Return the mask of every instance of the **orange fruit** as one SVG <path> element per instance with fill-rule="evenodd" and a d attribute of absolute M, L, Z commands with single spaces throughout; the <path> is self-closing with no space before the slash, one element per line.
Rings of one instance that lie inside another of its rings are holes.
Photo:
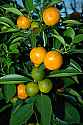
<path fill-rule="evenodd" d="M 26 88 L 24 84 L 19 84 L 17 87 L 17 95 L 19 99 L 26 99 L 27 97 Z"/>
<path fill-rule="evenodd" d="M 41 81 L 44 77 L 45 75 L 45 71 L 40 69 L 37 67 L 36 67 L 32 69 L 32 78 L 37 81 Z"/>
<path fill-rule="evenodd" d="M 30 52 L 30 58 L 32 63 L 36 65 L 34 66 L 38 66 L 42 63 L 43 63 L 45 55 L 46 55 L 46 51 L 45 48 L 41 47 L 37 47 L 33 48 Z"/>
<path fill-rule="evenodd" d="M 51 26 L 52 26 L 58 23 L 60 18 L 60 14 L 58 9 L 54 7 L 50 7 L 46 8 L 43 12 L 43 20 L 46 25 Z"/>
<path fill-rule="evenodd" d="M 34 96 L 39 92 L 39 88 L 37 83 L 32 82 L 28 82 L 30 83 L 27 83 L 26 88 L 28 96 Z"/>
<path fill-rule="evenodd" d="M 47 69 L 51 70 L 55 70 L 60 68 L 63 63 L 63 58 L 60 52 L 56 51 L 49 51 L 46 55 L 44 60 L 44 64 Z"/>
<path fill-rule="evenodd" d="M 41 92 L 46 93 L 50 92 L 50 90 L 51 90 L 53 85 L 52 84 L 51 80 L 49 79 L 45 79 L 43 80 L 38 82 L 39 88 Z"/>
<path fill-rule="evenodd" d="M 23 16 L 19 16 L 17 19 L 17 27 L 20 29 L 25 29 L 30 28 L 31 22 L 31 20 L 27 17 Z"/>

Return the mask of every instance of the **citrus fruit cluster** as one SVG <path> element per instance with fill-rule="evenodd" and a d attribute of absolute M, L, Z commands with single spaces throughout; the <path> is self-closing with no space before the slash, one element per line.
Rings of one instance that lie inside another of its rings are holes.
<path fill-rule="evenodd" d="M 28 97 L 34 96 L 38 94 L 39 91 L 45 93 L 51 92 L 50 91 L 52 88 L 52 83 L 50 79 L 44 79 L 38 82 L 33 82 L 35 81 L 30 82 L 25 85 L 26 84 L 19 84 L 17 87 L 17 96 L 18 98 L 23 100 L 27 98 Z"/>
<path fill-rule="evenodd" d="M 42 19 L 45 24 L 49 26 L 52 26 L 58 23 L 60 19 L 60 15 L 59 10 L 55 7 L 49 7 L 45 9 L 44 8 L 42 15 Z M 31 26 L 32 29 L 37 28 L 39 28 L 39 26 L 38 22 L 33 22 L 32 19 L 31 20 L 29 16 L 22 15 L 18 17 L 17 20 L 17 27 L 20 29 L 27 29 L 28 27 L 28 30 Z"/>
<path fill-rule="evenodd" d="M 30 82 L 25 85 L 23 84 L 17 86 L 17 93 L 19 98 L 21 99 L 25 99 L 29 96 L 33 96 L 37 94 L 39 91 L 45 93 L 47 93 L 51 91 L 52 87 L 53 87 L 52 82 L 50 79 L 45 78 L 45 70 L 40 68 L 39 65 L 43 63 L 44 63 L 45 67 L 46 68 L 50 70 L 52 70 L 59 69 L 61 66 L 63 62 L 63 60 L 62 56 L 59 51 L 52 51 L 46 52 L 45 48 L 41 47 L 36 47 L 32 49 L 30 53 L 30 57 L 31 61 L 34 65 L 34 68 L 32 70 L 31 75 L 33 79 L 34 80 Z"/>
<path fill-rule="evenodd" d="M 39 91 L 43 93 L 49 93 L 51 90 L 53 86 L 52 81 L 50 79 L 46 78 L 45 77 L 45 71 L 38 68 L 39 67 L 34 67 L 32 70 L 31 74 L 32 74 L 33 81 L 29 82 L 25 84 L 21 84 L 17 85 L 17 95 L 19 99 L 26 99 L 28 97 L 37 95 L 39 92 Z"/>
<path fill-rule="evenodd" d="M 35 66 L 39 66 L 40 64 L 44 63 L 45 67 L 50 70 L 54 70 L 58 69 L 62 66 L 63 62 L 63 58 L 60 52 L 56 50 L 57 51 L 52 51 L 46 52 L 45 48 L 41 47 L 37 47 L 33 48 L 30 52 L 30 57 L 31 61 Z"/>
<path fill-rule="evenodd" d="M 61 53 L 58 51 L 49 51 L 48 53 L 44 47 L 34 47 L 36 48 L 32 48 L 32 50 L 30 52 L 30 59 L 33 64 L 34 64 L 34 69 L 33 67 L 31 74 L 33 79 L 34 80 L 26 84 L 21 84 L 17 85 L 17 94 L 18 98 L 22 99 L 26 99 L 29 96 L 33 96 L 39 93 L 39 91 L 45 93 L 46 93 L 50 92 L 53 86 L 52 81 L 49 79 L 45 78 L 45 70 L 43 70 L 39 69 L 39 66 L 43 63 L 46 69 L 51 70 L 55 70 L 60 68 L 63 62 L 63 59 Z M 55 7 L 49 7 L 45 9 L 44 8 L 42 15 L 42 22 L 46 24 L 44 25 L 52 26 L 58 23 L 60 18 L 60 14 L 58 9 Z M 27 29 L 32 28 L 30 29 L 38 28 L 39 26 L 38 22 L 34 22 L 29 18 L 31 17 L 22 15 L 17 18 L 17 27 L 20 29 L 25 29 L 23 30 Z"/>

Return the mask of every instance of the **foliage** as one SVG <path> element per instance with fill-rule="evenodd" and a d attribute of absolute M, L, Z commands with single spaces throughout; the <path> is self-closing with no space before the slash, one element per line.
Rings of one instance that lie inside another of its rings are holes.
<path fill-rule="evenodd" d="M 56 24 L 52 26 L 46 26 L 41 15 L 46 7 L 57 6 L 61 0 L 27 0 L 23 0 L 23 7 L 18 6 L 14 3 L 13 5 L 12 3 L 1 6 L 0 7 L 0 51 L 1 49 L 0 56 L 0 100 L 5 100 L 6 105 L 1 107 L 0 112 L 3 112 L 6 108 L 11 107 L 11 116 L 9 120 L 10 125 L 26 125 L 31 122 L 38 123 L 41 125 L 68 125 L 77 124 L 81 124 L 80 118 L 81 118 L 80 112 L 79 110 L 83 111 L 83 98 L 82 100 L 83 92 L 83 85 L 79 91 L 74 87 L 81 86 L 80 79 L 82 78 L 83 72 L 82 66 L 83 62 L 83 56 L 80 54 L 83 54 L 82 41 L 83 43 L 83 28 L 82 30 L 83 25 L 81 21 L 76 20 L 72 20 L 67 17 L 65 18 L 60 18 L 60 21 Z M 34 77 L 32 77 L 32 70 L 34 66 L 30 59 L 30 52 L 32 48 L 36 47 L 40 47 L 40 46 L 45 48 L 47 52 L 48 51 L 58 51 L 62 54 L 63 58 L 63 64 L 61 68 L 56 70 L 50 70 L 46 69 L 43 63 L 39 65 L 39 71 L 45 72 L 45 78 L 51 80 L 53 84 L 53 88 L 50 92 L 45 94 L 40 92 L 37 94 L 24 100 L 19 99 L 17 95 L 17 85 L 22 83 L 26 86 L 29 82 L 33 82 L 37 84 L 39 81 L 34 80 Z M 18 16 L 22 15 L 30 18 L 30 22 L 37 25 L 31 27 L 27 29 L 19 29 L 16 24 Z M 56 106 L 58 100 L 57 96 L 64 98 L 64 110 L 63 114 L 64 118 L 60 119 L 60 116 L 57 117 Z M 76 27 L 80 28 L 78 33 Z"/>

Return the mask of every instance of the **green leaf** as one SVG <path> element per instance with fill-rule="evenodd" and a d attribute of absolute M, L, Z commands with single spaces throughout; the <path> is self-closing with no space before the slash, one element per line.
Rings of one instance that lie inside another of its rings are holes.
<path fill-rule="evenodd" d="M 78 34 L 80 35 L 76 35 L 73 41 L 73 43 L 76 43 L 83 42 L 83 34 Z"/>
<path fill-rule="evenodd" d="M 61 77 L 74 76 L 83 74 L 82 72 L 80 72 L 74 68 L 70 66 L 68 67 L 67 68 L 63 70 L 59 70 L 51 71 L 47 77 Z"/>
<path fill-rule="evenodd" d="M 57 4 L 63 1 L 61 0 L 50 0 L 52 1 L 48 4 L 52 5 Z"/>
<path fill-rule="evenodd" d="M 74 39 L 75 35 L 75 30 L 74 32 L 73 28 L 69 27 L 64 31 L 64 36 L 72 38 L 72 41 Z"/>
<path fill-rule="evenodd" d="M 11 125 L 24 125 L 22 124 L 29 120 L 32 115 L 33 111 L 33 104 L 27 104 L 23 105 L 18 108 L 17 107 L 15 111 L 11 113 L 10 124 Z"/>
<path fill-rule="evenodd" d="M 0 24 L 5 26 L 9 28 L 10 26 L 10 25 L 4 22 L 0 22 Z"/>
<path fill-rule="evenodd" d="M 39 33 L 35 34 L 37 33 L 34 33 L 30 35 L 31 43 L 31 44 L 32 47 L 36 47 L 37 39 L 36 38 L 38 34 Z"/>
<path fill-rule="evenodd" d="M 61 42 L 59 42 L 59 40 L 55 38 L 53 41 L 53 48 L 55 49 L 59 49 L 61 46 Z"/>
<path fill-rule="evenodd" d="M 20 16 L 24 14 L 20 13 L 22 12 L 17 9 L 13 7 L 7 7 L 9 8 L 3 7 L 2 8 L 6 10 L 7 13 L 11 12 L 12 13 Z"/>
<path fill-rule="evenodd" d="M 23 39 L 24 33 L 22 32 L 15 32 L 17 33 L 13 33 L 13 35 L 9 38 L 8 43 L 20 40 L 22 37 Z M 15 39 L 16 39 L 16 40 L 15 41 Z"/>
<path fill-rule="evenodd" d="M 8 101 L 10 99 L 14 96 L 15 96 L 16 92 L 16 85 L 12 84 L 14 85 L 5 84 L 4 87 L 4 95 Z"/>
<path fill-rule="evenodd" d="M 18 38 L 14 38 L 12 41 L 12 44 L 17 42 L 18 41 L 23 40 L 25 38 L 23 37 L 16 37 Z M 18 44 L 20 44 L 19 42 Z"/>
<path fill-rule="evenodd" d="M 67 122 L 62 120 L 57 117 L 56 118 L 55 124 L 52 125 L 71 125 Z"/>
<path fill-rule="evenodd" d="M 79 113 L 75 107 L 68 103 L 66 103 L 65 106 L 65 119 L 64 117 L 65 121 L 66 121 L 70 123 L 80 123 L 80 117 Z"/>
<path fill-rule="evenodd" d="M 4 22 L 10 25 L 10 26 L 15 27 L 15 23 L 14 25 L 13 21 L 6 17 L 0 17 L 0 22 Z"/>
<path fill-rule="evenodd" d="M 38 95 L 30 97 L 25 100 L 25 103 L 30 104 L 34 103 L 33 104 L 35 103 L 37 98 L 38 98 Z"/>
<path fill-rule="evenodd" d="M 74 25 L 75 24 L 79 25 L 83 24 L 76 20 L 66 20 L 62 22 L 69 25 Z"/>
<path fill-rule="evenodd" d="M 0 78 L 0 84 L 16 84 L 25 82 L 32 81 L 27 77 L 25 77 L 21 75 L 15 74 L 8 74 L 10 75 L 6 75 Z"/>
<path fill-rule="evenodd" d="M 43 96 L 39 96 L 37 99 L 36 105 L 38 110 L 41 115 L 41 121 L 40 119 L 41 125 L 50 125 L 51 118 L 52 112 L 52 108 L 51 101 L 49 97 L 45 95 L 41 95 Z"/>
<path fill-rule="evenodd" d="M 6 33 L 11 32 L 15 32 L 19 31 L 19 30 L 15 28 L 7 27 L 6 29 L 1 32 L 0 33 Z"/>
<path fill-rule="evenodd" d="M 11 44 L 9 47 L 9 51 L 13 53 L 19 53 L 19 51 L 17 47 L 18 47 L 20 43 L 16 42 L 18 43 Z"/>
<path fill-rule="evenodd" d="M 80 65 L 72 59 L 70 59 L 70 66 L 74 67 L 76 69 L 80 72 L 82 72 Z"/>
<path fill-rule="evenodd" d="M 61 42 L 64 46 L 66 44 L 64 38 L 62 36 L 53 34 L 51 35 L 59 40 L 59 42 Z"/>
<path fill-rule="evenodd" d="M 72 89 L 68 89 L 68 93 L 72 95 L 73 96 L 74 96 L 78 99 L 79 103 L 83 105 L 83 100 L 78 92 Z"/>
<path fill-rule="evenodd" d="M 57 35 L 59 35 L 59 34 L 56 29 L 53 29 L 53 33 Z"/>
<path fill-rule="evenodd" d="M 1 86 L 0 88 L 0 100 L 2 100 L 4 98 Z"/>
<path fill-rule="evenodd" d="M 33 10 L 33 0 L 24 0 L 24 5 L 28 12 Z"/>
<path fill-rule="evenodd" d="M 63 78 L 64 82 L 64 86 L 65 88 L 70 86 L 76 83 L 75 82 L 73 79 L 69 78 Z"/>
<path fill-rule="evenodd" d="M 10 102 L 9 104 L 7 104 L 1 108 L 0 109 L 0 113 L 7 109 L 8 108 L 12 107 L 11 106 Z"/>
<path fill-rule="evenodd" d="M 83 53 L 83 49 L 73 49 L 72 47 L 71 52 L 74 53 L 80 53 L 78 54 Z"/>

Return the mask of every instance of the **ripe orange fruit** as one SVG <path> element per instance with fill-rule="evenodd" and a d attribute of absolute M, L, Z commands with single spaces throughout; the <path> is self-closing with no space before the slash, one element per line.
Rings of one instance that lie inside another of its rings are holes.
<path fill-rule="evenodd" d="M 45 79 L 43 80 L 38 82 L 39 88 L 41 92 L 46 93 L 50 92 L 50 90 L 51 90 L 53 85 L 52 84 L 51 80 L 49 79 Z"/>
<path fill-rule="evenodd" d="M 58 23 L 60 18 L 60 14 L 58 9 L 54 7 L 48 7 L 50 8 L 46 8 L 43 12 L 43 20 L 46 25 L 51 26 L 52 26 Z"/>
<path fill-rule="evenodd" d="M 44 77 L 45 75 L 45 71 L 40 69 L 37 67 L 36 67 L 32 69 L 32 78 L 37 81 L 41 81 Z"/>
<path fill-rule="evenodd" d="M 51 70 L 55 70 L 60 68 L 63 63 L 63 58 L 60 52 L 56 51 L 49 51 L 46 55 L 44 60 L 44 64 L 47 69 Z"/>
<path fill-rule="evenodd" d="M 17 87 L 17 95 L 19 99 L 26 99 L 27 97 L 26 88 L 24 84 L 19 84 Z"/>
<path fill-rule="evenodd" d="M 26 88 L 28 96 L 34 96 L 39 92 L 39 88 L 37 83 L 32 82 L 28 82 L 30 83 L 27 83 Z"/>
<path fill-rule="evenodd" d="M 46 50 L 42 47 L 37 47 L 33 48 L 30 52 L 30 56 L 31 62 L 37 66 L 38 66 L 42 63 L 43 63 L 45 55 L 46 55 Z"/>
<path fill-rule="evenodd" d="M 21 29 L 25 29 L 30 28 L 31 22 L 29 18 L 24 16 L 19 16 L 17 19 L 17 27 Z"/>

